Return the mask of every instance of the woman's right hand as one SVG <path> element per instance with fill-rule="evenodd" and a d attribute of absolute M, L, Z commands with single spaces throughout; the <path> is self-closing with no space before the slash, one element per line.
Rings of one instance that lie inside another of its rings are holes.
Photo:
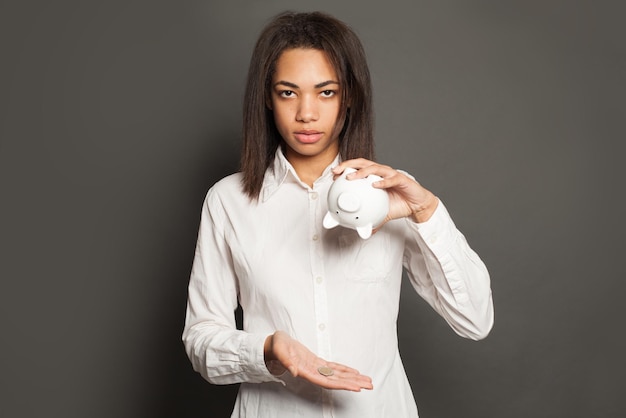
<path fill-rule="evenodd" d="M 269 363 L 277 362 L 294 376 L 302 378 L 316 385 L 329 389 L 346 390 L 358 392 L 364 389 L 373 390 L 372 381 L 370 377 L 360 374 L 357 370 L 341 364 L 327 361 L 319 357 L 298 341 L 292 338 L 286 333 L 282 331 L 278 331 L 266 338 L 264 349 L 265 361 L 269 369 L 274 369 Z M 319 367 L 332 368 L 332 375 L 327 376 L 319 372 Z"/>

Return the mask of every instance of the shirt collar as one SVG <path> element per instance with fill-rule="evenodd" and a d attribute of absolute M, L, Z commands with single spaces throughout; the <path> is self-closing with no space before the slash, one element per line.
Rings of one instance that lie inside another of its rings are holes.
<path fill-rule="evenodd" d="M 286 180 L 289 176 L 293 181 L 302 185 L 303 187 L 308 188 L 306 184 L 302 183 L 299 178 L 293 167 L 285 157 L 280 147 L 279 147 L 276 152 L 273 164 L 268 169 L 264 177 L 261 193 L 261 201 L 265 202 L 275 193 Z M 321 176 L 315 182 L 315 184 L 327 181 L 332 181 L 333 176 L 331 168 L 339 164 L 341 160 L 339 154 L 324 170 Z"/>

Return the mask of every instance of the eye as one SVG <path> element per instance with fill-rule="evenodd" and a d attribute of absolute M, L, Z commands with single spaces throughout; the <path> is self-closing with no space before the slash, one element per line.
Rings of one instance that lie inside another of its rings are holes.
<path fill-rule="evenodd" d="M 279 94 L 282 97 L 286 97 L 284 98 L 292 97 L 295 95 L 294 91 L 288 90 L 282 90 L 284 91 L 280 91 Z"/>
<path fill-rule="evenodd" d="M 326 98 L 329 98 L 335 95 L 337 93 L 333 90 L 325 90 L 321 92 L 321 95 Z"/>

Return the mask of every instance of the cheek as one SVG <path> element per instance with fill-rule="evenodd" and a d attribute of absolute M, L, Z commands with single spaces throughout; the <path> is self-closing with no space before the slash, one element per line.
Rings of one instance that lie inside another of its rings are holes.
<path fill-rule="evenodd" d="M 273 114 L 274 120 L 276 127 L 281 134 L 285 134 L 283 133 L 288 130 L 288 121 L 287 116 L 284 112 L 280 111 L 275 107 L 274 106 Z"/>
<path fill-rule="evenodd" d="M 274 119 L 278 125 L 282 119 L 282 115 L 280 111 L 274 107 L 272 111 Z"/>
<path fill-rule="evenodd" d="M 333 106 L 326 109 L 325 115 L 327 120 L 332 121 L 332 123 L 335 123 L 339 117 L 340 109 L 341 108 L 337 105 L 338 106 Z"/>
<path fill-rule="evenodd" d="M 288 106 L 283 103 L 277 105 L 274 102 L 273 108 L 273 112 L 274 118 L 277 123 L 281 121 L 284 123 L 290 121 L 292 113 L 293 113 L 289 106 Z"/>

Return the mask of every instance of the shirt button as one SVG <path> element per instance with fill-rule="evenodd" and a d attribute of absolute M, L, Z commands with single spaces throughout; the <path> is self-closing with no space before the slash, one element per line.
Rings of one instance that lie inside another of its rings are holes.
<path fill-rule="evenodd" d="M 314 192 L 310 193 L 310 199 L 312 200 L 316 200 L 318 198 L 318 194 L 317 192 Z"/>
<path fill-rule="evenodd" d="M 323 324 L 319 324 L 318 326 L 318 328 L 320 331 L 324 331 L 326 327 L 325 324 L 321 323 Z"/>
<path fill-rule="evenodd" d="M 314 236 L 313 234 L 313 238 L 312 236 L 313 241 L 317 241 L 319 238 L 319 237 L 316 233 Z"/>
<path fill-rule="evenodd" d="M 321 284 L 323 282 L 323 278 L 318 276 L 316 279 L 316 283 Z"/>

